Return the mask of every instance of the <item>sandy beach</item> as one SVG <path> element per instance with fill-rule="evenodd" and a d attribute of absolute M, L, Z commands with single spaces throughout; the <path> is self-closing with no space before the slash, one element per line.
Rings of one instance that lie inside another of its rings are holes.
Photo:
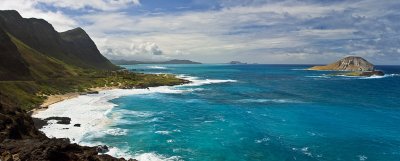
<path fill-rule="evenodd" d="M 38 114 L 37 113 L 37 112 L 45 110 L 51 105 L 62 101 L 78 97 L 79 95 L 83 95 L 88 94 L 92 92 L 99 92 L 104 90 L 108 90 L 117 89 L 120 87 L 98 87 L 94 88 L 90 88 L 88 92 L 73 92 L 64 94 L 56 95 L 51 95 L 47 96 L 47 99 L 37 108 L 33 109 L 30 111 L 28 112 L 32 115 Z"/>

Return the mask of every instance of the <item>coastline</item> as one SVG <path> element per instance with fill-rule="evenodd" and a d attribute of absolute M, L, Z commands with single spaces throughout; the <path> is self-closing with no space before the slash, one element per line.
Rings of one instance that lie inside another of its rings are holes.
<path fill-rule="evenodd" d="M 81 95 L 71 94 L 61 97 L 63 100 L 51 102 L 49 98 L 49 106 L 50 107 L 37 110 L 31 117 L 37 120 L 41 120 L 45 123 L 39 129 L 49 137 L 60 138 L 68 138 L 73 143 L 85 146 L 94 146 L 103 145 L 104 143 L 91 141 L 91 139 L 108 135 L 116 136 L 127 135 L 130 131 L 125 129 L 115 128 L 112 127 L 116 120 L 120 119 L 118 115 L 115 115 L 111 112 L 113 108 L 119 106 L 109 101 L 117 98 L 125 96 L 141 94 L 164 93 L 176 94 L 189 92 L 193 92 L 193 86 L 199 86 L 207 84 L 237 82 L 234 80 L 227 80 L 207 79 L 201 80 L 196 77 L 181 75 L 177 75 L 178 78 L 184 79 L 190 81 L 190 83 L 171 86 L 163 86 L 144 88 L 122 89 L 117 87 L 99 88 L 91 89 L 99 92 L 94 94 Z M 128 159 L 133 158 L 137 159 L 154 154 L 146 153 L 133 153 L 120 149 L 120 147 L 109 147 L 109 152 L 104 153 L 115 157 Z M 65 118 L 69 119 L 67 124 L 60 123 Z M 54 118 L 57 117 L 57 119 L 47 119 L 50 118 Z"/>
<path fill-rule="evenodd" d="M 63 94 L 51 95 L 47 96 L 47 97 L 40 106 L 29 111 L 27 112 L 32 116 L 36 114 L 41 111 L 47 110 L 51 105 L 67 100 L 75 98 L 81 95 L 84 95 L 93 93 L 97 93 L 102 91 L 115 89 L 119 89 L 119 87 L 118 86 L 115 86 L 111 87 L 100 87 L 90 88 L 88 92 L 71 92 Z"/>

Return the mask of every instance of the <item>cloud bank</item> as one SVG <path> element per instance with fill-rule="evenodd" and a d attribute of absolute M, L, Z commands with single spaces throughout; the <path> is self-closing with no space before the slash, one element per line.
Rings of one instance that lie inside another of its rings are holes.
<path fill-rule="evenodd" d="M 308 0 L 304 1 L 288 0 L 283 1 L 267 0 L 239 0 L 204 1 L 194 0 L 189 3 L 171 2 L 164 4 L 161 0 L 158 6 L 147 1 L 129 0 L 94 0 L 82 2 L 74 0 L 68 1 L 46 0 L 5 0 L 0 3 L 1 9 L 16 9 L 26 17 L 41 17 L 54 24 L 57 30 L 63 30 L 70 27 L 81 26 L 92 36 L 102 53 L 109 58 L 116 59 L 141 60 L 156 60 L 176 58 L 193 60 L 212 63 L 227 62 L 233 60 L 239 60 L 257 63 L 328 63 L 346 55 L 360 55 L 377 64 L 400 64 L 400 49 L 399 44 L 400 25 L 397 21 L 400 17 L 400 1 L 353 0 L 349 1 L 334 0 L 326 1 Z"/>

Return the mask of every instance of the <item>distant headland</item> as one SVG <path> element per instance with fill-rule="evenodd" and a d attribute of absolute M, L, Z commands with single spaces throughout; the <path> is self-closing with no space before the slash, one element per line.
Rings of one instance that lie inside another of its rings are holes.
<path fill-rule="evenodd" d="M 185 60 L 173 59 L 174 60 L 162 61 L 144 61 L 126 60 L 111 60 L 112 63 L 118 65 L 127 65 L 144 64 L 202 64 L 199 62 L 197 62 L 189 60 Z"/>

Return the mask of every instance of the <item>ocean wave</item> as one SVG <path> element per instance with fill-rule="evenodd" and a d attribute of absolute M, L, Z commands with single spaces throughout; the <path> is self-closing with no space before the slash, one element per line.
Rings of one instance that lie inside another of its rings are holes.
<path fill-rule="evenodd" d="M 154 116 L 154 113 L 149 111 L 139 111 L 127 110 L 123 109 L 119 109 L 112 112 L 117 112 L 123 114 L 124 116 L 137 117 L 144 117 L 142 118 L 150 117 Z"/>
<path fill-rule="evenodd" d="M 236 80 L 228 79 L 223 79 L 225 80 L 219 79 L 199 79 L 198 77 L 194 77 L 185 75 L 179 75 L 176 77 L 183 79 L 185 79 L 191 81 L 191 83 L 182 85 L 180 86 L 198 86 L 210 84 L 221 83 L 238 82 Z"/>
<path fill-rule="evenodd" d="M 390 77 L 395 77 L 400 76 L 400 74 L 386 74 L 382 76 L 374 75 L 368 77 L 362 76 L 356 76 L 340 75 L 329 75 L 328 77 L 328 75 L 306 76 L 304 77 L 315 78 L 332 78 L 337 77 L 335 78 L 341 77 L 345 78 L 364 79 L 378 79 Z"/>
<path fill-rule="evenodd" d="M 162 70 L 169 69 L 167 67 L 159 66 L 147 66 L 147 68 L 154 69 L 164 69 Z"/>
<path fill-rule="evenodd" d="M 315 78 L 331 78 L 329 76 L 325 75 L 320 75 L 318 76 L 306 76 L 304 77 Z"/>
<path fill-rule="evenodd" d="M 245 103 L 303 103 L 300 101 L 295 100 L 283 99 L 240 99 L 242 100 L 238 100 L 238 102 Z"/>
<path fill-rule="evenodd" d="M 163 135 L 167 135 L 171 133 L 170 131 L 155 131 L 154 133 Z"/>
<path fill-rule="evenodd" d="M 139 154 L 133 157 L 135 159 L 141 161 L 179 161 L 181 157 L 177 156 L 167 157 L 153 152 L 151 153 L 145 153 Z"/>
<path fill-rule="evenodd" d="M 131 159 L 135 159 L 139 161 L 180 161 L 181 159 L 181 157 L 177 156 L 173 156 L 169 157 L 159 154 L 158 154 L 155 152 L 148 152 L 132 154 L 129 151 L 129 147 L 125 147 L 124 150 L 116 147 L 109 147 L 109 152 L 105 153 L 107 154 L 118 158 Z M 94 146 L 96 145 L 92 145 L 90 146 Z"/>
<path fill-rule="evenodd" d="M 364 155 L 359 155 L 356 157 L 358 157 L 360 161 L 365 161 L 369 158 Z"/>
<path fill-rule="evenodd" d="M 103 132 L 107 134 L 109 135 L 118 136 L 120 136 L 127 135 L 128 131 L 127 129 L 116 128 L 114 129 L 108 129 Z"/>
<path fill-rule="evenodd" d="M 267 138 L 257 139 L 256 138 L 255 143 L 259 144 L 262 143 L 266 143 L 270 141 L 270 139 L 268 136 Z"/>
<path fill-rule="evenodd" d="M 400 74 L 386 74 L 383 76 L 379 76 L 375 75 L 368 77 L 358 77 L 361 79 L 377 79 L 391 77 L 395 77 L 400 76 Z"/>

